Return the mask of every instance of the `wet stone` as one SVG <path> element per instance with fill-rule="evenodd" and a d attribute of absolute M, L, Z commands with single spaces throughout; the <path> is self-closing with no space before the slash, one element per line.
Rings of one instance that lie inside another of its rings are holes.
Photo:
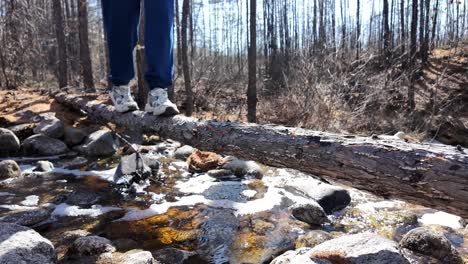
<path fill-rule="evenodd" d="M 21 124 L 9 127 L 8 129 L 12 131 L 20 140 L 23 140 L 33 135 L 34 133 L 33 129 L 36 127 L 36 124 L 32 123 L 27 123 L 25 124 Z"/>
<path fill-rule="evenodd" d="M 152 252 L 147 251 L 135 250 L 131 250 L 113 259 L 112 263 L 119 264 L 151 264 L 155 263 L 154 259 L 151 253 Z"/>
<path fill-rule="evenodd" d="M 18 138 L 13 132 L 9 130 L 4 128 L 0 128 L 0 147 L 1 145 L 0 152 L 0 157 L 9 155 L 14 154 L 19 151 L 20 147 L 20 142 Z"/>
<path fill-rule="evenodd" d="M 63 233 L 61 240 L 62 243 L 69 243 L 73 242 L 77 239 L 83 237 L 85 237 L 91 235 L 91 233 L 85 230 L 82 230 L 81 229 L 77 230 L 67 231 Z"/>
<path fill-rule="evenodd" d="M 317 190 L 314 194 L 312 198 L 314 198 L 322 207 L 327 214 L 331 214 L 334 212 L 342 209 L 349 205 L 351 201 L 351 197 L 348 191 L 342 188 L 336 186 L 328 185 L 323 184 L 321 188 L 317 188 Z"/>
<path fill-rule="evenodd" d="M 99 195 L 93 192 L 79 191 L 73 191 L 68 197 L 65 201 L 66 204 L 73 205 L 82 206 L 86 207 L 91 206 L 99 202 L 101 198 Z"/>
<path fill-rule="evenodd" d="M 12 178 L 17 178 L 21 176 L 21 170 L 17 163 L 15 161 L 11 160 L 3 160 L 5 161 L 0 161 L 0 180 L 2 180 Z"/>
<path fill-rule="evenodd" d="M 33 171 L 40 172 L 50 172 L 54 170 L 54 166 L 52 162 L 48 161 L 38 161 L 36 165 L 36 169 L 35 167 Z"/>
<path fill-rule="evenodd" d="M 421 227 L 412 230 L 405 235 L 400 242 L 400 247 L 405 248 L 424 255 L 430 256 L 439 260 L 443 263 L 463 264 L 463 260 L 457 251 L 452 245 L 450 241 L 441 233 L 428 228 Z"/>
<path fill-rule="evenodd" d="M 193 252 L 183 250 L 174 248 L 166 248 L 154 251 L 153 250 L 153 254 L 156 260 L 162 264 L 184 264 L 191 257 L 195 255 L 195 253 Z"/>
<path fill-rule="evenodd" d="M 8 214 L 4 216 L 0 217 L 0 222 L 14 223 L 19 225 L 26 226 L 32 226 L 48 219 L 51 215 L 49 211 L 44 209 L 36 209 L 34 210 L 30 210 L 12 213 Z"/>
<path fill-rule="evenodd" d="M 248 188 L 247 187 L 238 182 L 224 182 L 223 184 L 213 185 L 206 190 L 201 194 L 206 198 L 212 200 L 227 200 L 235 202 L 246 202 L 248 198 L 241 193 Z"/>
<path fill-rule="evenodd" d="M 324 242 L 333 238 L 333 236 L 329 233 L 325 231 L 319 230 L 314 230 L 299 236 L 295 242 L 295 244 L 296 248 L 309 247 L 313 247 Z"/>
<path fill-rule="evenodd" d="M 88 134 L 84 131 L 80 129 L 72 127 L 66 127 L 64 133 L 64 140 L 66 144 L 70 147 L 76 146 L 77 145 L 83 142 L 87 135 Z"/>
<path fill-rule="evenodd" d="M 225 177 L 233 175 L 233 172 L 231 170 L 223 169 L 214 169 L 216 170 L 211 170 L 207 172 L 208 175 L 212 177 L 217 178 Z"/>
<path fill-rule="evenodd" d="M 224 169 L 227 169 L 232 171 L 236 176 L 240 176 L 251 175 L 256 177 L 260 179 L 263 174 L 263 171 L 261 167 L 256 162 L 252 161 L 246 161 L 231 157 L 227 157 L 229 158 L 225 158 L 226 162 L 223 166 Z"/>
<path fill-rule="evenodd" d="M 329 221 L 324 211 L 320 206 L 319 204 L 311 203 L 307 204 L 299 204 L 291 206 L 290 210 L 291 210 L 292 215 L 297 219 L 304 222 L 309 224 L 310 225 L 320 225 L 325 223 Z"/>
<path fill-rule="evenodd" d="M 112 245 L 111 241 L 105 238 L 97 236 L 88 236 L 86 237 L 81 237 L 75 240 L 71 249 L 73 253 L 82 256 L 88 256 L 99 255 L 103 253 L 113 252 L 117 249 Z"/>
<path fill-rule="evenodd" d="M 82 157 L 76 157 L 71 160 L 63 161 L 59 161 L 58 166 L 59 167 L 66 169 L 77 169 L 81 168 L 87 164 L 88 162 L 88 160 L 86 158 Z"/>
<path fill-rule="evenodd" d="M 26 155 L 31 156 L 51 156 L 56 155 L 63 154 L 68 151 L 67 145 L 61 141 L 57 139 L 48 137 L 44 135 L 33 135 L 25 140 L 22 145 L 23 150 Z"/>
<path fill-rule="evenodd" d="M 62 121 L 56 118 L 47 118 L 42 121 L 35 127 L 33 131 L 37 134 L 41 134 L 52 138 L 58 138 L 56 139 L 63 137 L 64 133 L 64 125 Z"/>
<path fill-rule="evenodd" d="M 135 182 L 138 182 L 145 179 L 149 178 L 153 175 L 156 175 L 160 166 L 160 162 L 153 156 L 148 154 L 139 154 L 135 153 L 130 155 L 122 157 L 114 177 L 114 181 L 118 184 L 130 185 Z"/>
<path fill-rule="evenodd" d="M 40 264 L 44 264 L 55 263 L 56 256 L 54 247 L 51 242 L 32 229 L 15 224 L 9 223 L 0 223 L 0 263 L 17 263 Z"/>

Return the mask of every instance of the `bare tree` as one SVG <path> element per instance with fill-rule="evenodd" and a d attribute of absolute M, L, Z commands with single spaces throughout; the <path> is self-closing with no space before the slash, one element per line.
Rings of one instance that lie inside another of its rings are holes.
<path fill-rule="evenodd" d="M 182 58 L 184 81 L 186 95 L 185 112 L 187 116 L 191 116 L 193 113 L 194 101 L 193 96 L 193 92 L 191 82 L 190 70 L 188 54 L 188 44 L 189 46 L 188 39 L 188 21 L 190 9 L 190 0 L 183 0 L 182 13 L 181 31 L 182 45 Z"/>
<path fill-rule="evenodd" d="M 89 46 L 88 25 L 88 7 L 87 0 L 77 0 L 78 12 L 79 29 L 80 51 L 80 55 L 81 69 L 83 81 L 84 88 L 89 92 L 95 92 L 93 77 L 93 71 L 92 67 L 91 54 Z"/>
<path fill-rule="evenodd" d="M 64 23 L 62 13 L 62 7 L 61 0 L 53 0 L 52 3 L 55 28 L 55 32 L 57 41 L 58 61 L 58 68 L 56 73 L 58 80 L 59 88 L 62 88 L 68 85 L 67 57 L 65 37 L 64 28 Z"/>
<path fill-rule="evenodd" d="M 257 94 L 257 89 L 256 85 L 257 79 L 256 75 L 257 73 L 256 67 L 257 61 L 257 42 L 256 35 L 257 31 L 256 24 L 256 11 L 257 9 L 256 4 L 256 0 L 250 0 L 250 37 L 249 42 L 250 44 L 248 52 L 249 67 L 248 80 L 247 100 L 248 110 L 248 122 L 256 122 L 256 116 Z"/>

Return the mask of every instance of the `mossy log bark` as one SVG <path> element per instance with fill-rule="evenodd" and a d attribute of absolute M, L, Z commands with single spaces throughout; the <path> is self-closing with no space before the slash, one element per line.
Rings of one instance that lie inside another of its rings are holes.
<path fill-rule="evenodd" d="M 56 100 L 77 110 L 84 110 L 88 115 L 120 126 L 158 134 L 201 149 L 258 161 L 267 165 L 292 168 L 387 197 L 394 197 L 426 206 L 446 211 L 468 218 L 468 151 L 457 147 L 435 144 L 408 143 L 396 138 L 388 137 L 373 138 L 360 136 L 336 134 L 281 126 L 248 124 L 198 120 L 180 115 L 170 118 L 155 117 L 140 111 L 123 114 L 117 113 L 113 107 L 84 96 L 68 95 L 62 93 L 55 96 Z"/>

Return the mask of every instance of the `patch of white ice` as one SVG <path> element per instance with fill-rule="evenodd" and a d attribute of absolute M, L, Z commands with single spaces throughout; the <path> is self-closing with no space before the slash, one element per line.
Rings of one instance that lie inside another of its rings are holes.
<path fill-rule="evenodd" d="M 440 211 L 438 211 L 434 213 L 426 213 L 417 221 L 424 225 L 437 225 L 449 227 L 455 229 L 459 229 L 463 227 L 462 224 L 463 221 L 461 217 L 451 214 Z"/>
<path fill-rule="evenodd" d="M 71 205 L 65 204 L 67 203 L 64 203 L 57 205 L 53 212 L 52 211 L 52 215 L 59 216 L 88 216 L 95 217 L 112 211 L 121 210 L 123 209 L 116 207 L 104 207 L 100 205 L 93 205 L 91 208 L 87 209 L 81 208 L 77 206 Z"/>
<path fill-rule="evenodd" d="M 371 202 L 370 202 L 359 204 L 354 208 L 356 208 L 364 212 L 368 213 L 372 213 L 376 212 L 376 209 L 382 209 L 389 208 L 402 207 L 405 203 L 401 201 L 395 200 L 383 200 L 385 201 Z"/>
<path fill-rule="evenodd" d="M 34 210 L 38 208 L 36 207 L 30 206 L 14 205 L 0 205 L 0 208 L 2 208 L 10 210 L 16 210 L 21 211 Z"/>
<path fill-rule="evenodd" d="M 240 193 L 246 197 L 250 198 L 254 197 L 257 193 L 257 191 L 253 190 L 245 190 Z"/>
<path fill-rule="evenodd" d="M 39 202 L 39 196 L 35 195 L 30 195 L 24 198 L 26 199 L 20 203 L 23 205 L 26 206 L 37 206 Z"/>

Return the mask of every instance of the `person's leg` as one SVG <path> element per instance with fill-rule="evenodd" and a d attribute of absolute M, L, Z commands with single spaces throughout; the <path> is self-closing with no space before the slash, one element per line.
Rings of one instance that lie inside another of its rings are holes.
<path fill-rule="evenodd" d="M 102 0 L 103 18 L 108 45 L 110 66 L 109 79 L 114 86 L 118 86 L 127 85 L 134 77 L 133 51 L 138 39 L 137 28 L 138 28 L 140 13 L 140 1 L 136 0 Z"/>
<path fill-rule="evenodd" d="M 169 88 L 172 84 L 174 63 L 173 58 L 173 33 L 174 11 L 174 0 L 145 0 L 145 46 L 147 67 L 147 71 L 145 77 L 150 89 L 159 88 Z"/>

